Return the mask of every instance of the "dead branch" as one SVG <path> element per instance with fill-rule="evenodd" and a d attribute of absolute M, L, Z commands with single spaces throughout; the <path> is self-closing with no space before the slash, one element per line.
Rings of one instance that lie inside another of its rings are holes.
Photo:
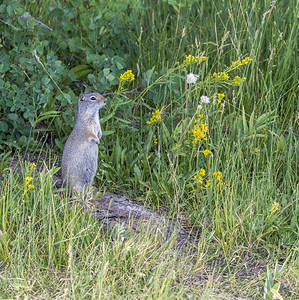
<path fill-rule="evenodd" d="M 16 18 L 22 19 L 26 19 L 31 20 L 41 25 L 51 31 L 53 31 L 53 29 L 48 26 L 37 19 L 30 16 L 29 13 L 26 12 L 26 13 L 20 16 L 0 16 L 0 21 L 6 24 L 7 25 L 11 26 L 16 29 L 16 27 L 2 20 L 5 19 L 18 19 Z"/>

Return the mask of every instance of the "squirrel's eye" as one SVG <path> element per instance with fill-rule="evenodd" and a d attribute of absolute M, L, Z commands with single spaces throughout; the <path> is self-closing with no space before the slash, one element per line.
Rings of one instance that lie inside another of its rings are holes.
<path fill-rule="evenodd" d="M 93 96 L 91 96 L 90 98 L 91 100 L 95 100 L 97 99 Z"/>

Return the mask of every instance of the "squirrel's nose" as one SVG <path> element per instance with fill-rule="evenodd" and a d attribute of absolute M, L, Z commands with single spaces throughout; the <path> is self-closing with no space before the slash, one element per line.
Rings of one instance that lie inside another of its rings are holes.
<path fill-rule="evenodd" d="M 104 102 L 105 105 L 107 103 L 107 99 L 105 99 Z"/>

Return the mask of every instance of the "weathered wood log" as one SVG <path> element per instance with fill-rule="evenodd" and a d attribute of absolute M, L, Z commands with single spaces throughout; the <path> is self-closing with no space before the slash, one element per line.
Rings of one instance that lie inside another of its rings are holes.
<path fill-rule="evenodd" d="M 166 241 L 167 240 L 174 235 L 176 239 L 176 248 L 187 250 L 192 252 L 196 252 L 196 240 L 186 230 L 175 221 L 165 218 L 164 216 L 145 207 L 143 203 L 133 201 L 124 196 L 117 196 L 119 195 L 109 193 L 94 199 L 89 207 L 93 212 L 105 229 L 112 228 L 120 224 L 130 227 L 135 233 L 139 233 L 141 229 L 141 226 L 146 226 L 151 229 L 153 234 L 160 232 Z"/>

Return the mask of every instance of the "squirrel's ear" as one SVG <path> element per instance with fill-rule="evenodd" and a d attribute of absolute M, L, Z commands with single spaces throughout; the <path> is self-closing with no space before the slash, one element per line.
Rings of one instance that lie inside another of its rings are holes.
<path fill-rule="evenodd" d="M 83 101 L 84 95 L 85 94 L 81 94 L 79 97 L 79 101 Z"/>

